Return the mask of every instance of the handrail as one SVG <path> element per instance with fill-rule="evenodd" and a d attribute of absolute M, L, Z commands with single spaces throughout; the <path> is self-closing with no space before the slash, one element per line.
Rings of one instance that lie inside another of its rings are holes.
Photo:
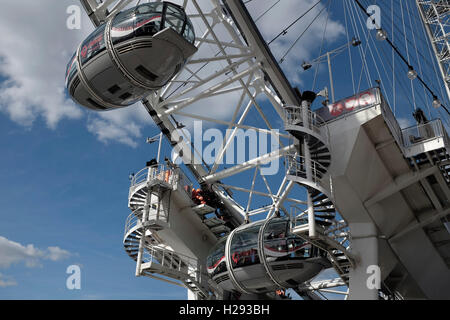
<path fill-rule="evenodd" d="M 201 274 L 198 259 L 182 254 L 173 251 L 168 249 L 146 244 L 144 248 L 143 263 L 157 263 L 163 267 L 185 273 L 190 277 L 194 278 L 198 282 Z"/>
<path fill-rule="evenodd" d="M 285 106 L 285 113 L 286 125 L 300 126 L 306 128 L 323 137 L 323 129 L 325 129 L 325 142 L 328 146 L 330 139 L 329 131 L 324 119 L 315 112 L 311 111 L 310 109 L 303 106 Z M 304 116 L 305 112 L 307 114 L 307 118 L 305 122 Z"/>
<path fill-rule="evenodd" d="M 134 228 L 140 224 L 141 222 L 142 217 L 143 213 L 143 209 L 138 209 L 134 211 L 127 217 L 125 225 L 125 236 Z M 190 257 L 190 256 L 179 253 L 174 252 L 170 250 L 164 249 L 149 245 L 146 245 L 146 249 L 150 249 L 154 251 L 162 250 L 165 252 L 169 252 L 181 257 L 185 260 L 188 261 L 195 261 L 196 264 L 198 264 L 198 259 Z"/>
<path fill-rule="evenodd" d="M 294 124 L 299 120 L 303 120 L 303 109 L 306 107 L 300 106 L 287 106 L 286 108 L 285 106 L 286 117 L 287 115 L 286 120 L 287 124 Z M 307 112 L 308 114 L 309 123 L 311 123 L 317 126 L 321 125 L 325 123 L 324 119 L 321 117 L 316 113 L 312 111 L 308 108 Z"/>
<path fill-rule="evenodd" d="M 201 282 L 201 266 L 199 263 L 197 258 L 190 257 L 190 256 L 175 252 L 171 250 L 152 245 L 147 242 L 145 242 L 142 259 L 142 263 L 156 263 L 166 268 L 178 271 L 185 274 L 192 279 L 198 282 Z M 138 226 L 141 222 L 143 211 L 142 209 L 137 209 L 126 218 L 124 241 L 132 229 Z"/>
<path fill-rule="evenodd" d="M 173 167 L 162 164 L 158 164 L 153 166 L 147 167 L 139 171 L 132 177 L 131 182 L 130 189 L 134 188 L 144 183 L 149 182 L 153 180 L 159 180 L 174 186 L 180 185 L 184 187 L 185 186 L 189 186 L 189 191 L 184 188 L 190 197 L 190 192 L 194 184 L 179 167 Z"/>
<path fill-rule="evenodd" d="M 288 169 L 288 174 L 298 176 L 300 172 L 306 180 L 307 171 L 306 170 L 306 160 L 303 156 L 295 155 L 286 155 L 286 166 Z M 322 183 L 322 179 L 325 174 L 328 170 L 328 169 L 316 161 L 310 160 L 312 177 L 311 178 L 313 183 Z"/>
<path fill-rule="evenodd" d="M 378 90 L 378 94 L 380 98 L 380 105 L 381 111 L 387 124 L 393 135 L 395 140 L 400 147 L 401 149 L 404 145 L 404 140 L 402 134 L 402 130 L 399 125 L 397 120 L 390 107 L 384 98 L 379 89 Z"/>
<path fill-rule="evenodd" d="M 436 119 L 423 124 L 419 124 L 403 129 L 402 130 L 402 134 L 404 143 L 404 147 L 407 148 L 419 143 L 422 143 L 427 140 L 438 138 L 444 138 L 446 145 L 448 142 L 448 136 L 444 128 L 440 119 Z"/>
<path fill-rule="evenodd" d="M 125 227 L 124 236 L 125 237 L 129 234 L 130 230 L 136 227 L 141 221 L 143 212 L 143 208 L 141 208 L 134 210 L 127 218 L 125 223 Z"/>
<path fill-rule="evenodd" d="M 163 164 L 158 164 L 156 165 L 147 167 L 141 170 L 132 177 L 131 182 L 131 187 L 139 185 L 145 182 L 157 179 L 168 183 L 172 185 L 174 173 L 178 173 L 178 168 L 171 168 Z"/>

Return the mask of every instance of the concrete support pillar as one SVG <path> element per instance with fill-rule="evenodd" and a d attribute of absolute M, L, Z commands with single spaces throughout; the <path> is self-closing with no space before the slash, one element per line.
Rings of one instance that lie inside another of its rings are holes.
<path fill-rule="evenodd" d="M 381 277 L 378 259 L 378 241 L 376 227 L 371 223 L 352 223 L 349 225 L 352 236 L 351 252 L 356 256 L 357 260 L 355 264 L 355 268 L 350 270 L 349 279 L 349 300 L 378 300 L 378 291 L 381 281 Z"/>

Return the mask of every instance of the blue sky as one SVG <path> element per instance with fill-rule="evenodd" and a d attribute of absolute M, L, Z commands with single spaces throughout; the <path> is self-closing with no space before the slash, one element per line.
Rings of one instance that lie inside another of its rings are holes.
<path fill-rule="evenodd" d="M 0 18 L 0 29 L 5 31 L 0 40 L 0 270 L 0 299 L 186 299 L 186 290 L 147 278 L 136 278 L 134 274 L 135 264 L 123 251 L 122 240 L 125 219 L 130 212 L 127 206 L 129 174 L 141 169 L 156 154 L 157 144 L 145 145 L 145 138 L 159 133 L 140 105 L 119 111 L 100 114 L 82 109 L 71 102 L 63 91 L 65 66 L 77 44 L 93 30 L 88 19 L 83 15 L 82 30 L 66 30 L 65 25 L 67 5 L 79 3 L 74 0 L 57 1 L 46 0 L 24 6 L 21 1 L 5 0 Z M 322 38 L 323 24 L 310 32 L 307 39 L 296 47 L 291 58 L 282 65 L 292 82 L 302 88 L 310 89 L 313 73 L 303 75 L 299 66 L 302 61 L 315 58 L 319 53 L 319 42 L 309 51 L 311 41 Z M 299 15 L 298 2 L 282 0 L 282 8 L 277 8 L 258 23 L 266 39 L 270 39 L 282 29 L 281 21 L 292 21 Z M 342 11 L 338 1 L 332 5 L 333 14 L 330 18 L 330 35 L 322 50 L 330 50 L 347 42 Z M 347 57 L 342 56 L 333 62 L 338 99 L 351 95 Z M 68 290 L 66 286 L 66 268 L 73 264 L 81 265 L 82 290 Z M 300 25 L 272 47 L 276 57 L 280 57 L 306 24 Z M 400 92 L 398 117 L 405 124 L 411 124 L 411 109 Z M 249 9 L 255 17 L 276 1 L 265 1 L 265 7 L 249 3 Z M 327 85 L 328 75 L 326 68 L 321 67 L 316 89 Z M 11 13 L 21 9 L 28 20 L 19 22 Z M 169 151 L 165 143 L 165 154 Z M 364 90 L 368 84 L 362 84 Z"/>
<path fill-rule="evenodd" d="M 92 138 L 81 123 L 64 121 L 55 130 L 49 130 L 38 121 L 31 130 L 26 130 L 4 117 L 0 117 L 0 144 L 2 151 L 0 170 L 1 214 L 0 235 L 23 245 L 32 244 L 41 251 L 50 246 L 57 246 L 69 252 L 69 256 L 57 261 L 38 259 L 40 266 L 28 267 L 24 265 L 25 259 L 19 260 L 8 268 L 0 269 L 1 275 L 14 279 L 17 285 L 0 288 L 0 299 L 35 298 L 54 299 L 89 298 L 121 299 L 186 298 L 185 290 L 163 285 L 157 281 L 146 278 L 138 279 L 134 277 L 134 263 L 124 252 L 122 242 L 124 222 L 130 211 L 127 207 L 128 177 L 133 168 L 142 168 L 153 149 L 143 143 L 135 149 L 119 144 L 106 145 Z M 82 290 L 66 290 L 66 268 L 72 264 L 81 264 L 82 278 Z"/>

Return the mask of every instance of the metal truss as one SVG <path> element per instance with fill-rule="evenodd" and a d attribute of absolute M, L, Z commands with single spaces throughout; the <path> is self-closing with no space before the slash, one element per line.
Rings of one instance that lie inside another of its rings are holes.
<path fill-rule="evenodd" d="M 283 163 L 284 156 L 295 152 L 296 148 L 290 135 L 284 131 L 285 107 L 289 105 L 300 105 L 301 100 L 284 75 L 247 11 L 242 1 L 230 0 L 181 0 L 174 2 L 183 6 L 193 23 L 196 33 L 196 46 L 199 50 L 167 86 L 149 96 L 142 102 L 152 118 L 172 144 L 173 148 L 198 181 L 210 185 L 236 220 L 242 222 L 244 218 L 259 219 L 269 218 L 279 211 L 289 216 L 294 212 L 303 212 L 308 202 L 301 200 L 306 197 L 306 190 L 286 177 L 287 169 Z M 93 23 L 97 26 L 106 21 L 114 13 L 137 1 L 123 0 L 116 1 L 80 0 Z M 243 162 L 227 162 L 228 153 L 234 154 L 235 142 L 245 136 L 245 130 L 253 132 L 266 139 L 266 145 L 258 140 L 259 150 L 267 148 L 265 152 L 253 154 L 247 150 Z M 200 120 L 204 129 L 212 128 L 221 133 L 222 140 L 211 164 L 204 160 L 203 137 L 196 137 L 195 122 Z M 265 174 L 264 169 L 274 163 L 279 166 L 274 174 Z M 315 286 L 303 289 L 317 291 Z M 264 201 L 264 205 L 251 206 Z M 303 210 L 291 210 L 300 206 Z"/>
<path fill-rule="evenodd" d="M 334 279 L 330 279 L 322 280 L 311 282 L 307 282 L 301 285 L 297 290 L 300 295 L 305 296 L 311 299 L 328 299 L 327 295 L 331 294 L 336 295 L 343 295 L 346 301 L 348 297 L 348 290 L 337 290 L 340 288 L 345 288 L 346 284 L 339 278 Z"/>
<path fill-rule="evenodd" d="M 276 176 L 280 185 L 273 191 L 273 177 L 261 174 L 261 167 L 281 158 L 293 149 L 288 135 L 280 130 L 284 121 L 284 102 L 297 103 L 294 92 L 272 59 L 268 49 L 261 43 L 256 43 L 257 36 L 253 39 L 243 38 L 238 29 L 247 27 L 247 23 L 237 26 L 235 22 L 236 16 L 231 16 L 231 8 L 236 5 L 237 1 L 226 1 L 222 3 L 216 0 L 206 1 L 191 0 L 182 2 L 196 27 L 197 37 L 196 42 L 199 52 L 188 62 L 183 70 L 164 88 L 148 98 L 152 111 L 156 113 L 159 120 L 169 129 L 172 141 L 182 136 L 182 142 L 177 144 L 178 149 L 182 151 L 184 160 L 194 172 L 200 183 L 213 184 L 218 193 L 226 194 L 224 190 L 247 194 L 247 204 L 234 206 L 241 216 L 266 214 L 276 207 L 282 207 L 281 202 L 292 200 L 298 204 L 299 200 L 287 198 L 284 192 L 289 183 L 284 178 L 286 169 L 281 165 Z M 246 155 L 245 161 L 228 165 L 224 164 L 227 153 L 234 148 L 235 142 L 245 129 L 261 135 L 265 135 L 275 141 L 279 147 L 256 156 Z M 193 121 L 202 121 L 204 128 L 215 128 L 222 132 L 223 140 L 213 162 L 205 165 L 201 148 L 195 148 L 199 144 L 196 137 L 190 138 L 187 129 L 176 129 L 180 121 L 188 127 L 192 127 Z M 250 208 L 255 196 L 267 197 L 272 204 L 257 208 Z M 225 106 L 216 101 L 226 101 L 227 112 L 216 108 Z M 270 81 L 280 83 L 276 90 Z M 285 96 L 281 96 L 280 92 L 285 92 Z M 266 68 L 271 65 L 275 67 Z"/>
<path fill-rule="evenodd" d="M 446 88 L 447 95 L 450 100 L 450 46 L 448 38 L 450 23 L 450 4 L 447 0 L 429 1 L 415 0 L 418 8 L 430 41 L 439 66 L 440 72 Z"/>

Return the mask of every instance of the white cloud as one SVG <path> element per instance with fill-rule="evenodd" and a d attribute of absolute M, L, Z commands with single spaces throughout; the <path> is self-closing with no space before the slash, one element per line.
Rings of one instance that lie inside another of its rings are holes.
<path fill-rule="evenodd" d="M 141 133 L 146 123 L 142 119 L 150 119 L 142 107 L 133 107 L 104 113 L 97 113 L 88 120 L 88 130 L 95 134 L 99 140 L 104 142 L 115 141 L 134 147 L 138 144 L 137 139 L 143 138 Z M 283 0 L 275 10 L 258 22 L 261 32 L 266 40 L 270 39 L 284 27 L 274 21 L 283 21 L 287 23 L 296 19 L 300 12 L 304 12 L 314 4 L 313 0 L 306 0 L 301 2 L 294 0 Z M 240 96 L 241 92 L 234 92 L 212 98 L 202 99 L 182 110 L 188 113 L 227 121 L 231 120 Z M 324 13 L 305 35 L 288 57 L 283 66 L 288 72 L 288 77 L 294 81 L 299 81 L 297 73 L 301 60 L 311 58 L 310 51 L 319 48 L 321 42 L 316 40 L 322 37 L 326 16 Z M 319 5 L 304 19 L 299 22 L 291 31 L 271 48 L 276 57 L 280 57 L 303 29 L 309 24 L 312 19 L 324 6 Z M 191 65 L 189 69 L 194 70 L 202 69 L 197 75 L 203 79 L 223 67 L 225 63 L 220 62 L 210 63 L 205 67 L 203 64 Z M 332 42 L 342 35 L 344 30 L 342 25 L 330 18 L 328 22 L 329 31 L 326 35 L 326 40 Z M 212 56 L 218 52 L 218 48 L 211 44 L 204 44 L 196 54 L 195 59 Z M 200 19 L 192 19 L 198 38 L 204 33 L 206 28 Z M 225 32 L 224 28 L 218 25 L 214 30 L 219 38 L 224 42 L 232 40 Z M 176 119 L 191 129 L 193 120 L 179 115 L 175 115 Z M 249 6 L 250 13 L 255 17 L 259 15 L 264 6 Z M 191 97 L 207 89 L 207 86 L 203 86 L 180 98 Z M 209 86 L 219 83 L 229 77 L 224 75 L 211 82 Z M 180 76 L 180 80 L 191 78 L 191 74 L 185 72 Z M 206 12 L 213 7 L 207 7 L 209 2 L 202 2 L 202 7 Z M 218 125 L 213 123 L 204 122 L 204 128 Z M 188 12 L 196 12 L 189 1 Z M 179 93 L 186 88 L 181 88 L 175 95 Z M 243 102 L 244 106 L 248 101 L 248 97 Z M 175 84 L 169 92 L 179 85 Z M 232 54 L 234 50 L 230 49 L 228 53 Z M 235 83 L 225 88 L 236 86 Z"/>
<path fill-rule="evenodd" d="M 312 25 L 288 56 L 282 66 L 290 80 L 295 84 L 299 84 L 301 80 L 298 71 L 303 60 L 308 60 L 315 57 L 319 50 L 327 16 L 326 11 Z M 297 18 L 303 12 L 307 11 L 316 1 L 310 0 L 299 1 L 295 0 L 283 0 L 268 14 L 258 21 L 257 25 L 267 42 L 278 34 L 282 29 Z M 182 110 L 184 112 L 226 121 L 231 119 L 241 92 L 235 92 L 206 99 L 202 99 Z M 280 59 L 290 46 L 309 24 L 313 19 L 325 6 L 319 5 L 301 20 L 284 36 L 273 43 L 270 47 L 276 59 Z M 344 27 L 330 16 L 325 39 L 328 44 L 336 40 L 344 34 Z M 226 64 L 222 61 L 210 63 L 206 66 L 202 64 L 188 66 L 194 71 L 201 70 L 198 74 L 200 78 L 205 78 L 220 69 Z M 249 3 L 248 8 L 253 18 L 257 17 L 276 1 L 254 1 Z M 209 57 L 218 53 L 219 49 L 214 44 L 204 44 L 193 59 Z M 223 42 L 232 41 L 223 28 L 219 25 L 213 30 Z M 206 29 L 199 19 L 192 19 L 196 30 L 197 37 L 201 37 Z M 207 88 L 203 86 L 184 96 L 178 98 L 185 98 L 201 92 Z M 223 75 L 214 80 L 210 86 L 225 80 L 232 75 Z M 175 116 L 190 128 L 192 121 L 183 117 Z M 180 75 L 180 79 L 194 78 L 190 74 Z M 225 88 L 232 88 L 238 84 L 235 83 Z M 229 48 L 228 54 L 236 54 Z M 204 127 L 210 126 L 212 123 L 205 123 Z M 237 72 L 244 71 L 241 67 Z M 246 97 L 244 106 L 248 101 Z M 212 36 L 207 37 L 212 41 Z M 238 116 L 242 113 L 242 108 Z M 217 127 L 217 123 L 212 125 Z M 184 89 L 183 87 L 177 94 Z"/>
<path fill-rule="evenodd" d="M 12 0 L 3 0 L 0 15 L 0 26 L 2 33 L 0 40 L 0 77 L 7 79 L 0 83 L 0 111 L 7 115 L 14 121 L 30 128 L 36 119 L 42 118 L 49 128 L 55 128 L 62 119 L 84 120 L 87 113 L 87 129 L 104 143 L 115 141 L 132 147 L 136 147 L 145 127 L 153 123 L 141 106 L 135 106 L 111 112 L 100 113 L 88 111 L 76 105 L 66 96 L 64 88 L 64 76 L 66 65 L 79 43 L 94 29 L 86 14 L 82 12 L 82 30 L 70 30 L 65 26 L 68 15 L 66 11 L 67 7 L 74 4 L 80 6 L 79 2 L 75 0 L 58 1 L 50 0 L 32 1 L 25 6 L 18 1 Z M 260 20 L 258 24 L 265 38 L 270 40 L 283 26 L 273 21 L 293 21 L 301 12 L 312 6 L 313 0 L 283 0 L 271 13 Z M 308 57 L 309 51 L 319 45 L 317 39 L 323 32 L 324 14 L 293 51 L 283 66 L 291 79 L 297 82 L 296 67 L 301 59 Z M 211 112 L 211 101 L 199 101 L 193 109 L 189 110 L 224 120 L 230 119 L 234 111 L 236 95 L 215 97 L 215 110 Z M 301 29 L 311 20 L 305 19 L 294 28 L 280 41 L 274 44 L 272 49 L 277 57 L 285 51 Z M 330 20 L 327 38 L 330 42 L 342 33 L 342 27 L 336 22 Z M 255 18 L 265 6 L 254 6 L 251 2 L 250 10 Z M 208 55 L 214 54 L 217 50 L 208 45 L 201 52 Z M 199 37 L 203 31 L 198 19 L 195 23 Z M 309 16 L 313 17 L 320 9 L 319 5 Z M 223 32 L 219 27 L 218 33 L 219 38 Z M 211 72 L 206 67 L 204 72 Z"/>
<path fill-rule="evenodd" d="M 88 130 L 96 136 L 102 142 L 107 143 L 111 141 L 115 141 L 132 147 L 138 147 L 137 139 L 142 138 L 142 127 L 147 124 L 151 124 L 151 119 L 145 109 L 139 104 L 130 107 L 116 110 L 94 114 L 90 114 L 88 121 Z"/>
<path fill-rule="evenodd" d="M 66 250 L 62 249 L 58 247 L 55 247 L 51 246 L 53 247 L 48 247 L 47 252 L 46 258 L 52 261 L 57 261 L 61 260 L 66 259 L 71 256 L 71 253 Z"/>
<path fill-rule="evenodd" d="M 0 40 L 0 75 L 7 80 L 0 84 L 0 110 L 10 116 L 12 120 L 25 126 L 31 126 L 38 117 L 42 117 L 49 128 L 55 128 L 59 121 L 65 118 L 72 119 L 79 119 L 82 115 L 82 110 L 64 95 L 64 75 L 65 67 L 71 54 L 70 50 L 82 39 L 83 33 L 79 31 L 71 31 L 66 28 L 66 7 L 74 1 L 61 1 L 43 0 L 38 2 L 32 1 L 25 5 L 19 1 L 11 0 L 3 0 L 0 15 L 0 29 L 2 33 Z"/>
<path fill-rule="evenodd" d="M 17 283 L 14 279 L 9 276 L 6 276 L 1 273 L 0 274 L 0 288 L 2 288 L 12 286 L 16 286 L 17 284 Z"/>
<path fill-rule="evenodd" d="M 309 28 L 290 52 L 281 66 L 286 73 L 288 79 L 297 84 L 301 82 L 299 75 L 301 63 L 316 58 L 320 49 L 324 32 L 325 24 L 327 24 L 327 31 L 325 34 L 325 40 L 328 44 L 332 43 L 345 34 L 345 29 L 343 25 L 337 21 L 333 20 L 331 13 L 327 22 L 327 10 L 324 4 L 320 3 L 293 26 L 289 29 L 287 34 L 280 37 L 270 45 L 270 47 L 276 59 L 280 60 L 289 48 L 306 29 L 316 16 L 324 9 L 322 13 L 317 19 Z M 283 0 L 278 3 L 276 7 L 258 21 L 257 26 L 264 37 L 268 42 L 273 39 L 285 28 L 313 6 L 318 1 L 314 0 Z M 271 6 L 275 1 L 262 5 L 255 1 L 255 5 L 249 4 L 249 9 L 255 19 Z"/>
<path fill-rule="evenodd" d="M 60 261 L 69 257 L 71 253 L 58 247 L 53 246 L 43 250 L 36 248 L 33 244 L 23 245 L 17 242 L 12 241 L 4 237 L 0 236 L 0 268 L 9 268 L 11 265 L 23 262 L 28 267 L 36 267 L 41 265 L 39 261 L 43 260 Z"/>
<path fill-rule="evenodd" d="M 64 87 L 65 72 L 67 63 L 79 44 L 94 28 L 86 14 L 82 11 L 82 30 L 69 30 L 66 26 L 66 21 L 69 16 L 66 12 L 68 6 L 75 4 L 81 7 L 79 1 L 75 0 L 58 1 L 50 0 L 33 1 L 24 6 L 20 1 L 10 0 L 3 0 L 0 15 L 0 28 L 2 32 L 0 39 L 0 76 L 7 79 L 0 83 L 0 111 L 8 115 L 13 121 L 27 127 L 31 127 L 37 118 L 42 118 L 50 129 L 54 129 L 62 119 L 84 120 L 87 113 L 87 129 L 103 142 L 116 141 L 133 147 L 137 145 L 136 139 L 141 137 L 141 128 L 151 122 L 150 117 L 142 114 L 142 107 L 132 107 L 117 111 L 104 113 L 100 113 L 88 111 L 77 105 L 67 96 Z"/>

